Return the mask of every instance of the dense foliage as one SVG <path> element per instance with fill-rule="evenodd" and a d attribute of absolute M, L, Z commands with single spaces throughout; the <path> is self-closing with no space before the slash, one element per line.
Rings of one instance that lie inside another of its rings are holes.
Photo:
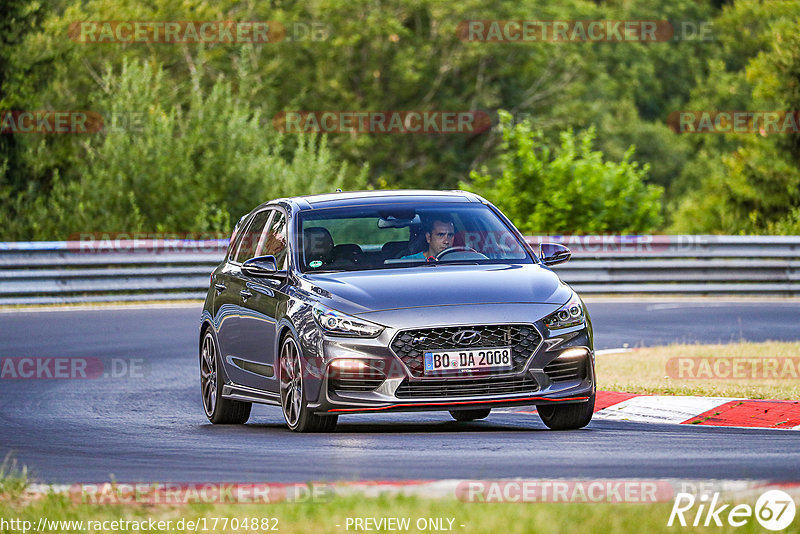
<path fill-rule="evenodd" d="M 472 183 L 461 183 L 462 187 L 494 200 L 495 204 L 510 218 L 521 231 L 533 234 L 564 233 L 588 234 L 645 232 L 654 230 L 660 222 L 660 199 L 663 191 L 660 186 L 643 184 L 649 165 L 640 168 L 632 159 L 633 147 L 627 151 L 619 163 L 604 161 L 602 153 L 592 149 L 595 132 L 593 127 L 578 139 L 571 130 L 561 134 L 560 145 L 551 148 L 541 132 L 532 132 L 529 124 L 524 122 L 511 126 L 511 116 L 501 111 L 502 141 L 498 158 L 494 165 L 497 175 L 484 170 L 485 174 L 472 171 Z"/>
<path fill-rule="evenodd" d="M 681 110 L 800 110 L 800 3 L 795 0 L 651 0 L 643 3 L 620 0 L 498 0 L 494 1 L 390 0 L 237 2 L 100 0 L 6 1 L 0 47 L 0 110 L 93 110 L 122 124 L 94 134 L 0 134 L 0 240 L 64 238 L 77 231 L 222 231 L 260 201 L 278 196 L 351 188 L 470 187 L 499 203 L 525 231 L 594 232 L 644 232 L 799 233 L 800 227 L 800 137 L 796 134 L 677 134 L 666 125 L 669 114 Z M 479 110 L 490 114 L 496 127 L 479 133 L 427 134 L 282 134 L 271 119 L 286 110 Z M 677 36 L 668 42 L 518 43 L 469 42 L 459 39 L 459 23 L 478 19 L 514 20 L 625 19 L 672 21 Z M 70 37 L 71 23 L 107 20 L 278 21 L 287 29 L 286 39 L 273 43 L 83 43 Z"/>

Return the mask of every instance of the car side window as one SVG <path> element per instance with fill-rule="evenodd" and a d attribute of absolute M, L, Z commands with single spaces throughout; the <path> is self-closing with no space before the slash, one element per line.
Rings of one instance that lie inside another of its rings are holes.
<path fill-rule="evenodd" d="M 272 212 L 272 210 L 263 210 L 255 215 L 252 219 L 251 223 L 243 233 L 239 247 L 236 256 L 235 261 L 241 263 L 257 255 L 257 248 L 262 234 Z"/>
<path fill-rule="evenodd" d="M 228 248 L 227 255 L 228 261 L 234 261 L 235 257 L 240 245 L 245 230 L 249 223 L 248 215 L 244 215 L 235 228 Z"/>
<path fill-rule="evenodd" d="M 284 214 L 278 210 L 274 210 L 274 215 L 271 220 L 267 231 L 264 236 L 258 255 L 274 255 L 278 269 L 286 269 L 287 248 L 287 229 L 286 218 Z"/>

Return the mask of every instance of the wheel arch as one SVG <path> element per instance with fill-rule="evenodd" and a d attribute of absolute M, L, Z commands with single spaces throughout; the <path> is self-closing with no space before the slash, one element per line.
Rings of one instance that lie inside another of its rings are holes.
<path fill-rule="evenodd" d="M 202 356 L 202 349 L 203 339 L 210 330 L 218 354 L 219 360 L 217 372 L 220 373 L 223 378 L 223 382 L 227 383 L 230 382 L 226 363 L 226 359 L 222 355 L 222 348 L 220 345 L 216 330 L 212 322 L 207 318 L 205 318 L 201 324 L 199 337 L 198 354 Z"/>
<path fill-rule="evenodd" d="M 299 345 L 300 343 L 300 339 L 295 327 L 288 319 L 284 318 L 279 321 L 276 331 L 274 352 L 275 356 L 279 356 L 281 346 L 287 334 L 292 334 Z"/>
<path fill-rule="evenodd" d="M 199 332 L 198 347 L 199 350 L 202 350 L 202 343 L 207 331 L 214 328 L 210 320 L 204 319 L 201 324 Z"/>

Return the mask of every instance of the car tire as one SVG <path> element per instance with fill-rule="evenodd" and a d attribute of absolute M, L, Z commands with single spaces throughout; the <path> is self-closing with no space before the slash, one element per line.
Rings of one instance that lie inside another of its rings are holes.
<path fill-rule="evenodd" d="M 290 430 L 297 432 L 330 432 L 334 430 L 338 421 L 338 415 L 318 415 L 311 412 L 307 405 L 307 400 L 305 396 L 304 377 L 301 353 L 299 345 L 291 334 L 287 334 L 281 344 L 279 360 L 279 373 L 281 406 L 285 421 Z"/>
<path fill-rule="evenodd" d="M 251 403 L 222 398 L 223 375 L 224 371 L 221 367 L 218 345 L 210 327 L 205 333 L 200 349 L 200 373 L 201 391 L 205 415 L 212 424 L 245 424 L 249 418 L 251 411 Z"/>
<path fill-rule="evenodd" d="M 472 421 L 487 418 L 491 412 L 491 408 L 487 408 L 485 409 L 452 410 L 451 409 L 450 413 L 453 418 L 457 421 L 462 422 Z"/>
<path fill-rule="evenodd" d="M 591 421 L 594 412 L 595 398 L 595 394 L 592 394 L 588 401 L 582 403 L 568 404 L 557 404 L 537 405 L 537 411 L 544 424 L 549 428 L 555 430 L 567 430 L 583 428 Z"/>

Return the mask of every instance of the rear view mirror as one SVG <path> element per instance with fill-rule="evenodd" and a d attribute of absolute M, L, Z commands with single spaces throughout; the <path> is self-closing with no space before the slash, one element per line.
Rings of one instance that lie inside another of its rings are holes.
<path fill-rule="evenodd" d="M 382 229 L 387 228 L 404 228 L 413 225 L 417 225 L 421 223 L 420 215 L 416 214 L 411 218 L 398 218 L 393 215 L 390 215 L 386 217 L 381 217 L 378 221 L 378 227 Z"/>
<path fill-rule="evenodd" d="M 564 245 L 553 243 L 542 243 L 540 246 L 540 258 L 545 265 L 554 265 L 563 263 L 569 260 L 571 256 L 571 251 Z"/>

